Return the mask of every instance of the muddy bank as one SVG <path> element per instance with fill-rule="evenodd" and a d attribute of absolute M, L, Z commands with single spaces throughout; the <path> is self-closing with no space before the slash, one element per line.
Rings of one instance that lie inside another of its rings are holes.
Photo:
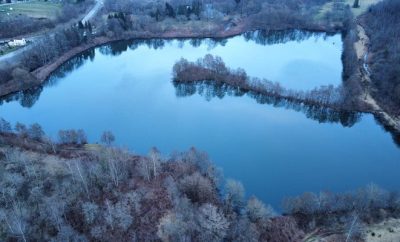
<path fill-rule="evenodd" d="M 66 62 L 72 58 L 89 49 L 113 42 L 124 40 L 137 39 L 146 39 L 161 38 L 165 39 L 182 38 L 227 38 L 242 34 L 249 31 L 253 31 L 258 30 L 251 27 L 245 21 L 236 23 L 236 25 L 227 29 L 223 29 L 219 26 L 218 30 L 212 31 L 208 33 L 194 32 L 190 29 L 180 29 L 170 31 L 160 34 L 148 32 L 142 32 L 126 33 L 119 37 L 110 37 L 102 36 L 93 38 L 87 43 L 74 48 L 63 54 L 54 61 L 39 68 L 31 72 L 30 75 L 26 75 L 21 79 L 15 79 L 4 84 L 0 85 L 0 98 L 20 91 L 24 91 L 41 85 L 47 80 L 50 75 Z M 361 102 L 366 104 L 369 108 L 361 111 L 371 113 L 389 130 L 400 134 L 400 128 L 399 121 L 389 115 L 380 108 L 367 92 L 365 100 L 360 98 Z M 360 39 L 355 45 L 355 49 L 359 59 L 367 61 L 364 57 L 368 50 L 368 38 L 359 24 L 358 31 Z M 369 83 L 370 81 L 363 68 L 364 62 L 360 63 L 360 79 Z M 308 31 L 333 33 L 322 26 L 316 26 L 312 29 L 302 29 Z M 284 29 L 275 29 L 279 31 Z"/>
<path fill-rule="evenodd" d="M 164 39 L 187 38 L 227 38 L 232 37 L 251 31 L 255 31 L 259 28 L 252 27 L 247 21 L 237 21 L 232 25 L 225 29 L 223 25 L 215 27 L 211 30 L 206 32 L 195 32 L 191 29 L 187 28 L 181 28 L 161 33 L 153 33 L 148 31 L 138 32 L 125 32 L 122 36 L 116 37 L 110 37 L 102 36 L 93 38 L 87 43 L 74 48 L 65 53 L 52 62 L 41 67 L 31 72 L 32 76 L 28 78 L 16 79 L 10 81 L 4 84 L 0 84 L 0 98 L 20 91 L 24 91 L 40 85 L 58 68 L 70 59 L 89 49 L 113 42 L 124 40 L 139 39 L 149 39 L 160 38 Z M 317 25 L 312 28 L 303 28 L 300 30 L 315 32 L 335 33 L 336 31 L 333 29 Z M 269 30 L 273 31 L 287 30 L 287 28 L 277 28 Z"/>
<path fill-rule="evenodd" d="M 247 31 L 243 26 L 238 26 L 237 28 L 233 28 L 228 31 L 221 31 L 214 34 L 206 35 L 199 33 L 194 33 L 190 31 L 174 31 L 166 32 L 160 35 L 148 32 L 127 34 L 121 37 L 97 37 L 90 41 L 90 43 L 76 47 L 65 53 L 53 62 L 39 68 L 31 73 L 38 79 L 40 83 L 43 83 L 53 72 L 67 61 L 77 55 L 89 49 L 97 47 L 106 44 L 114 42 L 123 40 L 138 39 L 149 39 L 160 38 L 164 39 L 181 38 L 226 38 L 231 37 L 242 34 Z M 2 96 L 1 92 L 0 96 Z"/>
<path fill-rule="evenodd" d="M 381 122 L 386 129 L 399 135 L 400 133 L 400 122 L 399 117 L 393 117 L 383 109 L 373 97 L 370 92 L 372 88 L 372 81 L 370 76 L 370 72 L 368 64 L 369 44 L 369 38 L 366 33 L 363 26 L 359 23 L 357 26 L 357 30 L 358 40 L 354 45 L 355 50 L 359 61 L 359 72 L 360 80 L 363 84 L 363 97 L 360 98 L 360 102 L 364 103 L 370 108 L 370 112 L 373 113 L 378 121 Z"/>

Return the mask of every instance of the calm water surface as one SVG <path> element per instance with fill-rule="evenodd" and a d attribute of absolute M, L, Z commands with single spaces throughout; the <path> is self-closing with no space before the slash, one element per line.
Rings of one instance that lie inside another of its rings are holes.
<path fill-rule="evenodd" d="M 340 85 L 342 66 L 341 59 L 342 44 L 340 35 L 328 36 L 304 34 L 267 38 L 253 34 L 216 42 L 211 40 L 164 41 L 156 40 L 143 44 L 139 42 L 120 43 L 95 49 L 66 63 L 50 80 L 48 85 L 41 90 L 27 94 L 18 100 L 3 103 L 0 107 L 0 116 L 11 122 L 40 123 L 48 134 L 55 138 L 59 129 L 83 128 L 87 133 L 91 142 L 96 142 L 102 131 L 110 130 L 116 135 L 118 144 L 145 155 L 152 146 L 157 146 L 165 155 L 175 150 L 182 151 L 194 146 L 209 153 L 212 160 L 222 169 L 226 177 L 243 181 L 247 195 L 254 195 L 279 208 L 282 197 L 300 194 L 305 191 L 347 191 L 374 182 L 387 189 L 398 190 L 400 183 L 400 150 L 394 143 L 389 133 L 384 132 L 370 115 L 356 115 L 343 125 L 334 118 L 322 118 L 320 113 L 312 114 L 318 118 L 306 118 L 311 115 L 288 108 L 264 104 L 249 95 L 238 96 L 222 93 L 212 86 L 204 87 L 201 92 L 182 93 L 171 82 L 172 65 L 182 57 L 193 61 L 209 53 L 220 56 L 230 68 L 244 68 L 249 75 L 278 81 L 287 87 L 306 90 L 322 85 Z"/>

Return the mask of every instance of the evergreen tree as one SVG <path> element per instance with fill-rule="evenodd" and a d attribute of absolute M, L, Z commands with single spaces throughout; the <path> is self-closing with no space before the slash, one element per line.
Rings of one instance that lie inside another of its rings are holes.
<path fill-rule="evenodd" d="M 165 9 L 166 15 L 172 18 L 175 18 L 176 16 L 174 9 L 168 2 L 166 2 L 165 7 Z"/>

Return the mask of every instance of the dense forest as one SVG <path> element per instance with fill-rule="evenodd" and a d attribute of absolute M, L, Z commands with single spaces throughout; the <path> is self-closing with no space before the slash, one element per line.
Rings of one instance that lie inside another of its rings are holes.
<path fill-rule="evenodd" d="M 325 241 L 364 241 L 369 225 L 393 218 L 400 219 L 400 195 L 370 184 L 355 191 L 333 193 L 326 191 L 305 193 L 283 199 L 281 208 L 273 208 L 245 191 L 242 182 L 224 178 L 222 171 L 213 165 L 207 154 L 194 148 L 166 155 L 154 147 L 144 156 L 115 146 L 116 137 L 109 131 L 105 131 L 97 142 L 88 140 L 84 130 L 59 130 L 57 140 L 50 139 L 39 124 L 28 125 L 17 123 L 13 125 L 0 117 L 0 241 L 247 241 L 300 241 L 325 235 Z M 56 61 L 66 53 L 77 48 L 121 39 L 148 38 L 122 44 L 117 47 L 101 46 L 98 51 L 116 56 L 128 48 L 136 48 L 143 43 L 159 49 L 168 42 L 154 37 L 215 37 L 216 32 L 227 36 L 242 34 L 247 39 L 262 44 L 280 43 L 299 38 L 307 38 L 308 34 L 296 29 L 342 33 L 344 43 L 343 60 L 343 86 L 324 86 L 308 91 L 289 90 L 272 81 L 247 76 L 246 70 L 229 68 L 220 57 L 208 55 L 193 63 L 181 58 L 173 68 L 173 82 L 178 96 L 192 95 L 197 92 L 208 98 L 248 94 L 260 103 L 266 103 L 302 111 L 308 116 L 321 122 L 340 122 L 345 126 L 352 126 L 361 116 L 353 110 L 366 111 L 366 107 L 359 100 L 365 90 L 360 80 L 360 62 L 355 53 L 354 44 L 358 40 L 356 23 L 363 26 L 369 38 L 369 52 L 365 59 L 370 69 L 372 83 L 370 91 L 383 109 L 393 115 L 400 115 L 400 2 L 396 0 L 385 0 L 371 7 L 355 21 L 349 6 L 342 1 L 332 1 L 332 9 L 319 16 L 321 8 L 331 0 L 222 0 L 218 1 L 182 0 L 157 1 L 105 0 L 102 11 L 94 22 L 77 22 L 42 36 L 14 62 L 0 64 L 0 93 L 8 88 L 21 90 L 41 83 L 34 71 Z M 93 2 L 88 1 L 65 1 L 56 19 L 39 20 L 20 16 L 12 17 L 0 16 L 0 37 L 12 37 L 65 23 L 85 12 Z M 42 86 L 11 95 L 4 101 L 19 100 L 24 107 L 31 107 L 39 97 Z M 94 49 L 90 50 L 62 67 L 55 75 L 62 75 L 82 65 L 83 61 L 94 57 Z M 210 45 L 223 44 L 224 40 L 212 39 Z M 197 47 L 203 39 L 192 39 L 191 44 Z M 363 1 L 354 1 L 354 7 L 358 7 Z"/>
<path fill-rule="evenodd" d="M 390 193 L 373 184 L 356 191 L 337 194 L 327 192 L 315 193 L 305 193 L 297 197 L 288 198 L 283 201 L 283 215 L 279 215 L 271 207 L 254 197 L 246 198 L 245 189 L 239 181 L 224 179 L 221 171 L 214 166 L 205 153 L 192 148 L 186 152 L 177 152 L 165 157 L 156 148 L 152 148 L 147 156 L 140 156 L 113 146 L 116 137 L 108 130 L 100 136 L 101 145 L 88 143 L 84 130 L 61 130 L 57 141 L 49 140 L 38 123 L 27 126 L 18 122 L 13 128 L 5 119 L 0 120 L 0 241 L 120 241 L 125 240 L 146 241 L 299 241 L 322 230 L 328 241 L 362 241 L 365 235 L 364 228 L 369 224 L 400 216 L 400 196 L 396 193 Z"/>
<path fill-rule="evenodd" d="M 88 145 L 83 131 L 67 130 L 59 132 L 59 141 L 54 143 L 46 138 L 39 125 L 35 124 L 28 127 L 18 122 L 12 130 L 9 123 L 0 119 L 1 138 L 0 161 L 1 180 L 0 213 L 0 240 L 16 238 L 26 241 L 90 241 L 119 241 L 128 239 L 138 241 L 220 241 L 224 239 L 239 241 L 254 241 L 272 239 L 278 241 L 289 236 L 302 236 L 301 232 L 292 218 L 279 218 L 280 223 L 286 224 L 287 228 L 284 232 L 270 220 L 276 215 L 272 208 L 253 197 L 246 201 L 242 184 L 233 180 L 226 180 L 223 196 L 219 191 L 223 181 L 221 175 L 208 159 L 206 154 L 193 148 L 186 152 L 172 154 L 168 157 L 163 157 L 156 148 L 151 149 L 147 157 L 139 156 L 111 146 L 115 138 L 110 132 L 105 132 L 100 139 L 103 145 Z"/>
<path fill-rule="evenodd" d="M 371 77 L 373 84 L 371 90 L 374 97 L 386 111 L 396 116 L 400 115 L 400 47 L 399 43 L 400 35 L 400 2 L 396 0 L 385 0 L 371 7 L 367 13 L 362 17 L 361 22 L 366 31 L 370 41 L 368 60 L 367 60 L 371 69 Z"/>

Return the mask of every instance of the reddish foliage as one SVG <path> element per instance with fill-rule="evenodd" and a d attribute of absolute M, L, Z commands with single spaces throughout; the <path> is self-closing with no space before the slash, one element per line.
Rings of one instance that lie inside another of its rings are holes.
<path fill-rule="evenodd" d="M 299 229 L 297 224 L 294 218 L 286 216 L 280 216 L 282 217 L 277 217 L 268 222 L 265 230 L 261 237 L 263 241 L 276 242 L 289 241 L 294 242 L 301 241 L 304 237 L 304 232 L 300 229 Z"/>

